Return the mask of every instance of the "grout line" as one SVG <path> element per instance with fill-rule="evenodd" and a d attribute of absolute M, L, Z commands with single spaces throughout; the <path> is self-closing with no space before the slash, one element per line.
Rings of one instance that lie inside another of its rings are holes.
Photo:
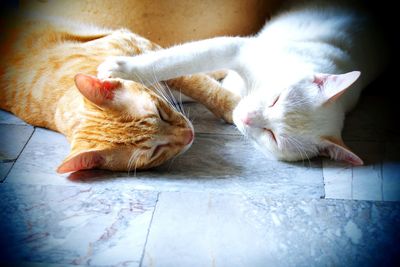
<path fill-rule="evenodd" d="M 321 159 L 321 173 L 323 181 L 323 195 L 319 197 L 321 198 L 319 199 L 326 199 L 326 189 L 325 191 L 326 184 L 326 180 L 324 174 L 324 159 Z"/>
<path fill-rule="evenodd" d="M 20 152 L 17 156 L 15 160 L 14 160 L 12 165 L 9 169 L 5 176 L 4 175 L 4 179 L 0 181 L 0 183 L 4 183 L 6 180 L 9 174 L 13 168 L 15 164 L 24 150 L 27 145 L 31 139 L 36 130 L 36 127 L 34 127 L 32 132 L 31 134 L 22 148 Z"/>
<path fill-rule="evenodd" d="M 140 260 L 139 267 L 142 267 L 144 257 L 147 244 L 150 232 L 150 231 L 153 221 L 155 213 L 155 212 L 157 208 L 158 203 L 161 192 L 158 192 L 156 200 L 153 211 L 151 217 L 145 241 L 142 253 Z"/>

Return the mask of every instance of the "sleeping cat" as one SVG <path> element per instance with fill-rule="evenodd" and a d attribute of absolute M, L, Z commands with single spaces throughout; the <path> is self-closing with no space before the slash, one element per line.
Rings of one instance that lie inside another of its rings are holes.
<path fill-rule="evenodd" d="M 146 169 L 158 165 L 188 149 L 193 141 L 194 134 L 192 124 L 181 112 L 178 106 L 173 104 L 165 90 L 166 85 L 159 83 L 150 88 L 136 82 L 120 79 L 109 79 L 101 80 L 95 77 L 97 66 L 109 55 L 133 55 L 160 48 L 146 39 L 125 30 L 110 30 L 53 19 L 42 19 L 28 18 L 14 25 L 4 33 L 7 37 L 0 48 L 3 56 L 0 71 L 0 107 L 15 114 L 30 124 L 51 129 L 63 133 L 71 143 L 71 152 L 57 170 L 60 173 L 72 172 L 85 169 L 98 168 L 121 171 L 133 169 Z M 236 105 L 237 101 L 214 80 L 204 75 L 194 75 L 165 82 L 170 86 L 176 88 L 207 106 L 218 116 L 231 120 L 231 114 L 222 113 L 221 105 Z"/>
<path fill-rule="evenodd" d="M 247 136 L 267 155 L 280 160 L 294 161 L 323 155 L 355 165 L 362 165 L 363 161 L 342 142 L 341 134 L 345 114 L 355 105 L 363 88 L 378 75 L 384 65 L 383 50 L 379 35 L 364 12 L 358 7 L 347 5 L 339 5 L 338 1 L 293 1 L 281 12 L 271 19 L 255 37 L 221 37 L 189 43 L 135 57 L 110 57 L 98 67 L 98 77 L 123 77 L 129 79 L 140 77 L 146 81 L 151 73 L 156 73 L 158 79 L 163 80 L 194 73 L 224 69 L 233 70 L 224 81 L 223 86 L 241 95 L 242 99 L 234 110 L 233 117 L 234 122 L 240 131 Z"/>

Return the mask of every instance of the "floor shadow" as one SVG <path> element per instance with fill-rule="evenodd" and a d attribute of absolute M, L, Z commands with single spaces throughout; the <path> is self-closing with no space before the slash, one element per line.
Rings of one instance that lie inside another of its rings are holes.
<path fill-rule="evenodd" d="M 250 171 L 242 162 L 238 162 L 235 151 L 223 151 L 222 145 L 226 143 L 225 140 L 217 140 L 218 138 L 214 136 L 203 136 L 196 139 L 192 147 L 188 151 L 172 160 L 168 161 L 160 166 L 144 171 L 116 172 L 104 170 L 85 170 L 72 173 L 67 177 L 70 181 L 77 182 L 92 182 L 104 180 L 127 178 L 132 179 L 148 179 L 188 180 L 199 179 L 206 180 L 225 179 L 231 177 L 243 175 Z M 231 136 L 225 137 L 221 136 L 221 138 L 239 138 L 241 137 Z"/>

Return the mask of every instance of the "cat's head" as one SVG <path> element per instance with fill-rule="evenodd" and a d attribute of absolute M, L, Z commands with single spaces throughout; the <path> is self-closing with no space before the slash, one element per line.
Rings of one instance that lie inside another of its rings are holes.
<path fill-rule="evenodd" d="M 260 149 L 268 156 L 282 160 L 291 161 L 303 160 L 320 155 L 328 156 L 335 160 L 344 161 L 356 165 L 362 165 L 363 161 L 345 146 L 341 137 L 341 132 L 345 115 L 338 100 L 349 87 L 358 79 L 360 72 L 355 71 L 340 75 L 318 74 L 310 75 L 297 81 L 283 90 L 272 90 L 281 92 L 280 94 L 272 95 L 264 92 L 269 88 L 265 88 L 243 98 L 233 113 L 233 119 L 239 130 L 255 142 Z"/>
<path fill-rule="evenodd" d="M 159 165 L 189 148 L 193 141 L 194 134 L 192 125 L 186 117 L 155 92 L 139 83 L 120 79 L 114 79 L 100 80 L 95 77 L 82 74 L 78 74 L 75 78 L 76 87 L 84 97 L 80 114 L 82 118 L 71 138 L 71 152 L 59 167 L 57 171 L 61 173 L 72 172 L 80 170 L 96 168 L 120 171 L 126 171 L 140 169 L 145 169 Z"/>

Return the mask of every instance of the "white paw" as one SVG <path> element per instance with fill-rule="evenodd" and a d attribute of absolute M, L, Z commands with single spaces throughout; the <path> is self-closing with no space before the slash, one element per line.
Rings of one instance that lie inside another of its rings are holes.
<path fill-rule="evenodd" d="M 128 67 L 128 63 L 129 57 L 119 56 L 111 56 L 113 57 L 108 57 L 104 62 L 99 65 L 97 69 L 98 73 L 97 76 L 101 79 L 112 78 L 116 78 L 131 79 L 131 72 Z"/>

